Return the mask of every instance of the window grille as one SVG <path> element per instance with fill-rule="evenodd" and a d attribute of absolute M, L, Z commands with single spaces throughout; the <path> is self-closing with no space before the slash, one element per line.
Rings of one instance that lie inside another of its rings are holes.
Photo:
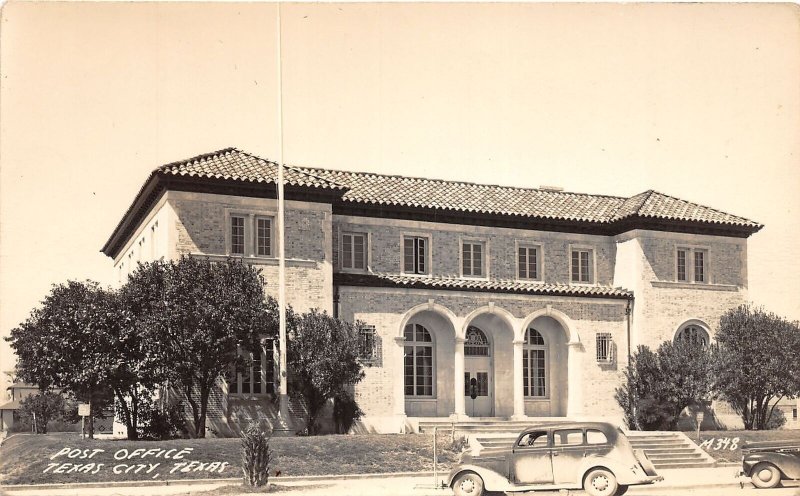
<path fill-rule="evenodd" d="M 359 358 L 365 362 L 372 362 L 377 359 L 377 354 L 376 331 L 375 326 L 370 325 L 366 325 L 359 328 Z"/>
<path fill-rule="evenodd" d="M 605 363 L 613 362 L 614 358 L 612 337 L 610 333 L 599 333 L 596 335 L 597 353 L 596 357 L 598 362 Z"/>
<path fill-rule="evenodd" d="M 485 334 L 478 328 L 471 326 L 467 330 L 464 351 L 465 356 L 489 356 L 489 343 Z"/>

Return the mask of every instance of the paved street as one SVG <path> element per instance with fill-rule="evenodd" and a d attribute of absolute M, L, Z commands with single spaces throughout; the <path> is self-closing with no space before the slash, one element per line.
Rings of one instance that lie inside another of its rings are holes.
<path fill-rule="evenodd" d="M 433 488 L 433 477 L 417 477 L 375 478 L 350 480 L 302 481 L 278 480 L 270 493 L 285 496 L 439 496 L 452 496 L 452 490 Z M 800 496 L 800 490 L 795 483 L 790 487 L 767 490 L 758 490 L 747 484 L 741 489 L 733 475 L 736 468 L 725 467 L 710 469 L 663 470 L 665 481 L 651 486 L 632 487 L 627 494 L 634 496 L 675 496 L 689 494 L 708 496 Z M 215 496 L 221 493 L 214 491 L 224 485 L 217 483 L 208 484 L 136 487 L 74 488 L 54 489 L 17 489 L 4 491 L 3 496 L 166 496 L 185 495 L 200 496 L 205 492 Z M 582 495 L 583 491 L 535 492 L 536 495 Z M 226 496 L 236 494 L 228 487 L 224 492 Z"/>

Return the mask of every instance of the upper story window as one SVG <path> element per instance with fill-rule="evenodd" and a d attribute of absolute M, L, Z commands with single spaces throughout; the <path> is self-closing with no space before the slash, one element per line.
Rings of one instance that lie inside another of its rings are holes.
<path fill-rule="evenodd" d="M 273 240 L 274 218 L 270 216 L 260 215 L 253 213 L 234 213 L 229 215 L 228 222 L 227 251 L 229 255 L 240 256 L 247 256 L 270 257 L 274 256 Z"/>
<path fill-rule="evenodd" d="M 518 279 L 541 280 L 541 264 L 540 260 L 541 250 L 540 246 L 518 246 Z"/>
<path fill-rule="evenodd" d="M 341 237 L 342 243 L 341 258 L 341 267 L 344 269 L 353 269 L 362 270 L 366 268 L 367 264 L 367 235 L 362 233 L 344 232 Z"/>
<path fill-rule="evenodd" d="M 158 220 L 151 226 L 150 241 L 150 259 L 155 261 L 156 257 L 156 246 L 157 236 Z"/>
<path fill-rule="evenodd" d="M 484 266 L 485 254 L 485 245 L 483 242 L 465 241 L 462 244 L 462 275 L 468 277 L 483 277 L 485 274 Z"/>
<path fill-rule="evenodd" d="M 231 218 L 230 227 L 231 231 L 230 246 L 230 254 L 235 255 L 245 255 L 245 218 L 242 216 L 233 215 Z"/>
<path fill-rule="evenodd" d="M 573 248 L 571 251 L 570 265 L 571 277 L 571 281 L 577 283 L 594 283 L 594 272 L 593 274 L 594 262 L 593 257 L 594 255 L 593 250 L 585 248 Z"/>
<path fill-rule="evenodd" d="M 429 249 L 429 238 L 416 236 L 404 236 L 403 241 L 403 272 L 407 274 L 426 274 L 429 272 L 427 260 Z"/>
<path fill-rule="evenodd" d="M 676 279 L 680 282 L 689 282 L 704 283 L 708 282 L 707 266 L 708 260 L 708 250 L 704 249 L 680 247 L 676 253 Z"/>
<path fill-rule="evenodd" d="M 272 241 L 273 237 L 272 233 L 273 227 L 273 222 L 271 217 L 255 217 L 256 227 L 255 252 L 257 256 L 264 256 L 268 257 L 272 256 Z"/>

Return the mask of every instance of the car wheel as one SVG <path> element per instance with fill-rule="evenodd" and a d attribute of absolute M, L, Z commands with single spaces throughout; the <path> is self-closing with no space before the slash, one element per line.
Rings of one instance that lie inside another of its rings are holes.
<path fill-rule="evenodd" d="M 590 496 L 611 496 L 616 494 L 619 486 L 613 473 L 605 469 L 594 469 L 589 472 L 584 479 L 584 489 Z"/>
<path fill-rule="evenodd" d="M 453 489 L 455 496 L 481 496 L 483 493 L 484 486 L 482 478 L 477 474 L 473 472 L 466 472 L 459 475 L 456 479 L 453 485 Z"/>
<path fill-rule="evenodd" d="M 758 488 L 773 488 L 779 485 L 781 478 L 781 473 L 777 467 L 769 463 L 763 463 L 763 462 L 756 465 L 751 472 L 751 480 L 754 486 Z"/>

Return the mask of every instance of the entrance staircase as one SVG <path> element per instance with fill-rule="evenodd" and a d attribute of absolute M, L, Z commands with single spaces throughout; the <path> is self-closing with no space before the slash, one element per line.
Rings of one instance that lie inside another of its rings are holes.
<path fill-rule="evenodd" d="M 447 419 L 418 419 L 417 432 L 431 434 L 435 426 L 438 432 L 455 432 L 456 436 L 466 436 L 472 448 L 494 448 L 512 445 L 519 432 L 533 424 L 561 423 L 566 420 L 562 418 L 539 418 L 522 421 L 514 421 L 497 418 L 474 418 L 467 421 L 452 422 Z M 663 469 L 692 468 L 715 467 L 715 460 L 693 442 L 683 432 L 645 432 L 631 431 L 627 436 L 634 449 L 643 450 L 655 467 Z"/>

